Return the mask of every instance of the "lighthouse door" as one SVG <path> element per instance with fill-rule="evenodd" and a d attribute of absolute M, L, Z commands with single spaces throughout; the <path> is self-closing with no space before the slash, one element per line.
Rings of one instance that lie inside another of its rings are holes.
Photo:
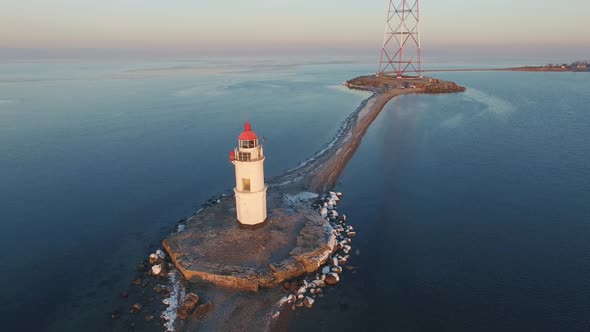
<path fill-rule="evenodd" d="M 245 191 L 249 192 L 251 190 L 250 183 L 250 178 L 242 178 L 242 190 Z"/>

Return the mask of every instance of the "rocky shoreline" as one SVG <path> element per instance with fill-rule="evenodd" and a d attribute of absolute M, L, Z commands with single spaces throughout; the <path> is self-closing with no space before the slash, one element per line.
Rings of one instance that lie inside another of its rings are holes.
<path fill-rule="evenodd" d="M 312 271 L 302 278 L 283 283 L 283 287 L 287 294 L 279 301 L 278 310 L 285 306 L 290 306 L 291 310 L 296 310 L 297 307 L 306 307 L 311 308 L 315 301 L 316 297 L 323 298 L 323 288 L 329 285 L 336 285 L 340 280 L 340 275 L 345 267 L 347 269 L 353 269 L 347 264 L 351 257 L 352 248 L 351 245 L 352 240 L 356 235 L 353 226 L 345 224 L 347 219 L 345 214 L 339 214 L 337 210 L 337 204 L 342 196 L 341 193 L 330 192 L 325 197 L 323 196 L 312 205 L 318 209 L 319 214 L 329 222 L 334 236 L 336 240 L 336 245 L 322 268 L 316 271 Z M 272 318 L 277 318 L 281 311 L 275 311 Z"/>

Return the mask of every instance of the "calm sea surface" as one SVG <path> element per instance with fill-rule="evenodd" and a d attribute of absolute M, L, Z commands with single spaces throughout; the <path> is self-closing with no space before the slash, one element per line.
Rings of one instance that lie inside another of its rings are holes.
<path fill-rule="evenodd" d="M 446 73 L 440 76 L 467 86 L 470 90 L 463 94 L 431 96 L 404 96 L 389 103 L 371 128 L 341 178 L 338 188 L 346 194 L 341 208 L 360 234 L 353 240 L 354 259 L 349 263 L 357 269 L 344 272 L 343 281 L 311 310 L 298 310 L 291 326 L 293 330 L 477 331 L 590 331 L 590 101 L 590 75 L 569 73 L 560 74 L 514 73 Z"/>
<path fill-rule="evenodd" d="M 207 198 L 232 188 L 233 170 L 226 158 L 247 117 L 255 130 L 266 138 L 266 177 L 276 175 L 305 159 L 330 139 L 342 121 L 368 95 L 340 88 L 341 81 L 376 70 L 367 60 L 327 58 L 281 60 L 257 58 L 175 61 L 115 62 L 0 62 L 0 249 L 2 253 L 0 280 L 4 286 L 0 307 L 4 328 L 13 330 L 100 331 L 124 328 L 111 322 L 109 312 L 122 306 L 118 295 L 135 275 L 134 268 L 174 226 L 175 220 L 193 213 Z M 360 233 L 353 243 L 355 271 L 344 271 L 342 282 L 310 310 L 298 310 L 290 324 L 294 330 L 381 329 L 408 331 L 589 330 L 590 322 L 590 75 L 570 73 L 444 73 L 439 76 L 469 87 L 465 94 L 430 96 L 404 96 L 389 103 L 370 130 L 337 186 L 346 196 L 341 208 Z"/>

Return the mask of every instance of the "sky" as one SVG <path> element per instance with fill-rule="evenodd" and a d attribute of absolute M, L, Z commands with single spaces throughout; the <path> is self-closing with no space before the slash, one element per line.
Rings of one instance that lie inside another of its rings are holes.
<path fill-rule="evenodd" d="M 0 49 L 59 49 L 150 50 L 156 52 L 216 53 L 265 52 L 281 51 L 294 52 L 330 50 L 371 51 L 380 47 L 383 37 L 388 0 L 129 0 L 0 0 Z M 551 49 L 590 50 L 590 0 L 547 1 L 543 0 L 490 0 L 486 1 L 464 0 L 423 0 L 420 4 L 422 19 L 422 43 L 425 48 L 444 50 L 463 49 L 493 50 L 499 52 L 503 48 L 518 50 Z"/>

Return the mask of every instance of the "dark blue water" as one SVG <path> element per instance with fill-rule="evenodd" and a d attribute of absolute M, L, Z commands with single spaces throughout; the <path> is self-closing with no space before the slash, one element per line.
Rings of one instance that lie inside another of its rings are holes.
<path fill-rule="evenodd" d="M 233 177 L 227 155 L 247 116 L 256 132 L 266 137 L 266 171 L 268 178 L 296 165 L 326 143 L 367 94 L 352 93 L 337 86 L 341 81 L 376 70 L 371 62 L 337 58 L 290 59 L 228 58 L 175 61 L 91 62 L 83 61 L 0 63 L 0 249 L 3 254 L 0 276 L 4 288 L 0 305 L 4 330 L 111 331 L 110 312 L 121 305 L 118 293 L 128 287 L 136 266 L 173 227 L 175 221 L 194 212 L 209 196 L 231 189 Z M 435 96 L 405 96 L 390 103 L 369 131 L 338 186 L 346 195 L 342 208 L 360 232 L 353 244 L 358 253 L 351 263 L 359 269 L 344 272 L 343 281 L 311 310 L 298 310 L 292 329 L 322 329 L 473 330 L 588 330 L 590 317 L 589 208 L 589 127 L 590 79 L 583 74 L 501 73 L 446 73 L 442 76 L 469 87 L 466 94 Z"/>
<path fill-rule="evenodd" d="M 279 59 L 230 58 L 187 61 L 115 62 L 0 62 L 0 223 L 0 249 L 3 259 L 0 269 L 0 281 L 4 287 L 0 309 L 4 329 L 25 330 L 83 331 L 111 329 L 110 312 L 116 309 L 126 312 L 131 304 L 121 302 L 118 296 L 135 276 L 135 268 L 173 228 L 176 221 L 193 213 L 211 196 L 231 189 L 234 178 L 227 154 L 234 147 L 247 117 L 251 122 L 254 130 L 266 138 L 266 176 L 272 177 L 304 160 L 332 137 L 341 122 L 368 94 L 351 92 L 338 85 L 352 75 L 359 75 L 369 69 L 365 65 L 320 58 L 283 61 Z"/>
<path fill-rule="evenodd" d="M 343 281 L 311 310 L 299 310 L 291 324 L 292 330 L 478 331 L 588 331 L 590 327 L 590 133 L 590 76 L 583 74 L 491 73 L 441 74 L 471 89 L 465 94 L 430 96 L 404 96 L 389 103 L 365 136 L 361 146 L 346 169 L 337 188 L 346 194 L 341 207 L 359 233 L 352 245 L 358 252 L 350 262 L 357 270 L 344 272 Z"/>

